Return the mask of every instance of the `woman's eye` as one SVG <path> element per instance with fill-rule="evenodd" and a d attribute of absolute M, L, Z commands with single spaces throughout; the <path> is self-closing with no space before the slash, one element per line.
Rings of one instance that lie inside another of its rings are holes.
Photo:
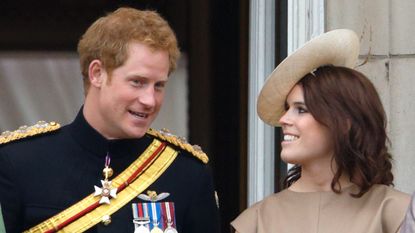
<path fill-rule="evenodd" d="M 308 112 L 305 108 L 301 107 L 298 107 L 297 109 L 298 113 L 307 113 Z"/>

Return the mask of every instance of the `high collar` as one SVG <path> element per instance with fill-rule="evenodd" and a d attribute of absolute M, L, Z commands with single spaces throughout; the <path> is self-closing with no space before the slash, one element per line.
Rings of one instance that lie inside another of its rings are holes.
<path fill-rule="evenodd" d="M 70 133 L 79 144 L 87 150 L 96 156 L 101 157 L 105 157 L 108 152 L 111 157 L 112 158 L 128 156 L 136 156 L 143 151 L 143 149 L 149 145 L 151 141 L 151 138 L 147 136 L 137 139 L 118 139 L 108 140 L 92 127 L 86 120 L 83 114 L 83 108 L 81 108 L 73 122 L 67 126 Z"/>

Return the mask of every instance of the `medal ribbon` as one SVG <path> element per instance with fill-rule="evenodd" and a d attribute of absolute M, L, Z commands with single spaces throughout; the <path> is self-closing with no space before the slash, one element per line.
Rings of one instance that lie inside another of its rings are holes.
<path fill-rule="evenodd" d="M 147 203 L 151 209 L 152 218 L 151 219 L 151 229 L 153 229 L 155 227 L 159 227 L 160 223 L 160 212 L 155 202 L 150 202 L 152 203 Z"/>
<path fill-rule="evenodd" d="M 167 225 L 172 227 L 175 228 L 176 228 L 176 225 L 174 215 L 175 212 L 174 207 L 174 203 L 172 202 L 165 202 L 166 213 L 167 217 Z"/>
<path fill-rule="evenodd" d="M 137 195 L 137 193 L 140 193 L 160 176 L 174 160 L 178 152 L 169 147 L 166 147 L 167 144 L 154 139 L 151 145 L 145 150 L 141 156 L 122 173 L 113 180 L 114 186 L 118 186 L 117 190 L 118 198 L 113 200 L 110 205 L 99 205 L 99 197 L 94 197 L 92 194 L 84 199 L 55 216 L 30 229 L 25 232 L 41 232 L 50 233 L 62 230 L 62 232 L 83 232 L 101 221 L 101 217 L 105 214 L 111 214 L 116 211 Z M 79 219 L 84 224 L 71 224 Z M 126 188 L 128 189 L 128 193 L 120 192 Z M 93 217 L 100 213 L 100 217 Z M 95 209 L 99 212 L 93 214 Z M 163 157 L 162 160 L 158 158 Z M 132 187 L 128 188 L 132 184 Z M 156 162 L 157 164 L 153 166 Z"/>

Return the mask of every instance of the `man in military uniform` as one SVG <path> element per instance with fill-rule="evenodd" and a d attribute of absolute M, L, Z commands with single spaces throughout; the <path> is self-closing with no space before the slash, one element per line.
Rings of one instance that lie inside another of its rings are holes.
<path fill-rule="evenodd" d="M 84 104 L 72 124 L 61 127 L 56 123 L 40 122 L 33 126 L 2 134 L 0 138 L 0 200 L 7 232 L 113 232 L 215 233 L 219 231 L 218 212 L 215 201 L 213 184 L 206 154 L 197 146 L 193 146 L 168 132 L 149 129 L 150 125 L 156 117 L 163 102 L 165 86 L 169 75 L 175 68 L 179 53 L 176 38 L 168 23 L 155 12 L 121 8 L 99 19 L 90 26 L 79 42 L 78 48 L 86 95 Z"/>

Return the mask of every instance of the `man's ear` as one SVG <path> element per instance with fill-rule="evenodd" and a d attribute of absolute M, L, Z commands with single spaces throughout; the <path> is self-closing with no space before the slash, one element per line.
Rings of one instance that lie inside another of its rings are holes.
<path fill-rule="evenodd" d="M 97 59 L 96 59 L 92 61 L 89 66 L 88 74 L 91 86 L 94 86 L 99 88 L 104 82 L 106 78 L 107 73 L 103 66 L 101 61 Z"/>

